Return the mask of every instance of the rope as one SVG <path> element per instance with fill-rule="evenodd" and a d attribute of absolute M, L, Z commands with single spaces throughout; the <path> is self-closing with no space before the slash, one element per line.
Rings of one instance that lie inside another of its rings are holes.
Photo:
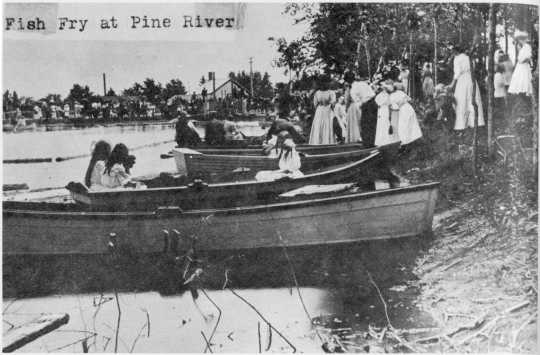
<path fill-rule="evenodd" d="M 7 159 L 3 160 L 3 164 L 19 164 L 40 163 L 44 163 L 61 162 L 69 160 L 90 157 L 92 154 L 83 154 L 77 155 L 64 157 L 48 158 L 31 158 L 11 159 Z M 174 140 L 167 140 L 165 141 L 161 141 L 153 143 L 146 144 L 130 148 L 133 151 L 145 148 L 158 146 L 164 144 L 174 142 Z"/>

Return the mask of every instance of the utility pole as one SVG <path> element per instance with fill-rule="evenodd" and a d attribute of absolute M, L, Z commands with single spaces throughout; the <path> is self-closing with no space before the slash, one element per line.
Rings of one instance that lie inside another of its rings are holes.
<path fill-rule="evenodd" d="M 106 75 L 107 74 L 103 73 L 103 89 L 104 95 L 105 97 L 107 93 L 106 86 Z"/>
<path fill-rule="evenodd" d="M 253 98 L 253 67 L 252 69 L 253 61 L 253 57 L 249 57 L 250 71 L 250 105 Z"/>

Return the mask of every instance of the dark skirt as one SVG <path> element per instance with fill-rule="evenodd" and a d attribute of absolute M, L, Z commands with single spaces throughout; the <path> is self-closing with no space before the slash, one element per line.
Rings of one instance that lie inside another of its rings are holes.
<path fill-rule="evenodd" d="M 375 97 L 362 104 L 361 109 L 362 113 L 360 122 L 361 130 L 361 135 L 363 144 L 367 147 L 374 146 L 377 121 L 378 106 L 375 101 Z"/>

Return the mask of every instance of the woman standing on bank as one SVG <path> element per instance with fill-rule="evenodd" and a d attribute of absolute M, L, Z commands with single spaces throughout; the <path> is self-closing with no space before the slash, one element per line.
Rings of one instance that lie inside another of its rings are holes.
<path fill-rule="evenodd" d="M 361 134 L 360 122 L 361 118 L 361 111 L 360 107 L 352 96 L 352 85 L 356 82 L 354 73 L 348 71 L 344 76 L 344 80 L 346 83 L 347 87 L 345 92 L 346 110 L 345 124 L 346 128 L 345 132 L 344 137 L 346 143 L 354 143 L 362 141 Z"/>
<path fill-rule="evenodd" d="M 334 144 L 336 143 L 333 128 L 333 112 L 332 105 L 334 105 L 336 101 L 335 91 L 329 90 L 329 84 L 330 78 L 326 75 L 319 78 L 319 89 L 315 92 L 313 101 L 315 109 L 315 113 L 312 124 L 310 133 L 309 144 L 313 145 Z"/>
<path fill-rule="evenodd" d="M 465 52 L 463 45 L 453 47 L 454 56 L 454 76 L 453 80 L 449 86 L 453 88 L 455 101 L 455 110 L 456 116 L 454 130 L 463 130 L 468 127 L 474 127 L 475 116 L 475 112 L 473 104 L 473 81 L 471 73 L 470 58 Z M 483 108 L 478 83 L 474 82 L 476 89 L 475 101 L 477 105 L 478 119 L 478 126 L 484 126 Z"/>
<path fill-rule="evenodd" d="M 515 34 L 515 38 L 520 48 L 518 54 L 517 62 L 513 73 L 508 91 L 509 94 L 532 96 L 532 75 L 531 71 L 532 51 L 531 46 L 527 43 L 528 33 L 517 30 Z"/>

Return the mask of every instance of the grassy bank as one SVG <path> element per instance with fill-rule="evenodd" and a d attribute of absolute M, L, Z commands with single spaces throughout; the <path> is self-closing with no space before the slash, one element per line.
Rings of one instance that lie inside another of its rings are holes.
<path fill-rule="evenodd" d="M 473 176 L 472 157 L 472 133 L 468 132 L 462 135 L 434 126 L 431 131 L 425 132 L 430 139 L 417 144 L 398 162 L 397 171 L 412 182 L 435 180 L 441 181 L 440 197 L 434 224 L 434 239 L 432 244 L 420 254 L 413 271 L 416 277 L 407 284 L 421 290 L 415 305 L 432 316 L 437 325 L 437 330 L 429 335 L 414 339 L 415 344 L 431 351 L 476 352 L 503 351 L 537 353 L 537 282 L 538 278 L 537 235 L 537 169 L 521 153 L 511 154 L 505 162 L 501 156 L 487 157 L 485 145 L 481 144 L 477 177 Z M 484 132 L 480 131 L 480 141 L 485 143 Z"/>

